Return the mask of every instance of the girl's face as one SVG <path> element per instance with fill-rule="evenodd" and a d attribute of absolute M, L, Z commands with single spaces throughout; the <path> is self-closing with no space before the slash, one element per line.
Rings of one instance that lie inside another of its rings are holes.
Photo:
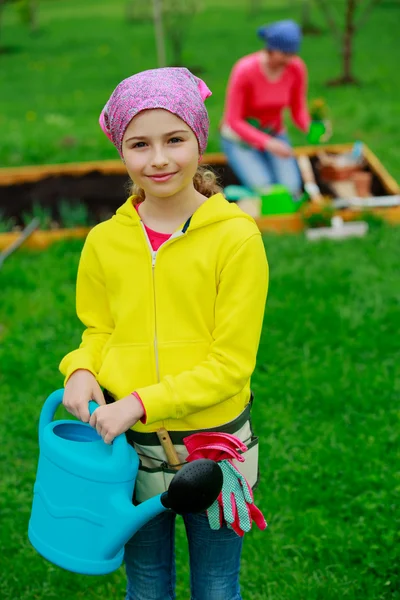
<path fill-rule="evenodd" d="M 172 196 L 193 185 L 193 178 L 197 170 L 199 158 L 199 151 L 197 139 L 190 127 L 177 116 L 164 109 L 150 109 L 142 112 L 135 116 L 129 124 L 124 135 L 122 147 L 123 156 L 127 170 L 133 182 L 145 191 L 146 197 L 167 198 Z"/>

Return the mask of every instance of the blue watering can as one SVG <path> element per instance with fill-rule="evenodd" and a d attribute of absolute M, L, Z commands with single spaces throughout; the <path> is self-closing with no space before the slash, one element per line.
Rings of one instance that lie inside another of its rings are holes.
<path fill-rule="evenodd" d="M 222 472 L 216 462 L 204 459 L 185 464 L 172 480 L 167 492 L 154 497 L 137 506 L 132 505 L 132 497 L 139 464 L 137 453 L 128 443 L 124 434 L 117 437 L 111 445 L 107 445 L 89 424 L 71 420 L 53 420 L 56 409 L 62 402 L 64 389 L 53 392 L 47 399 L 42 409 L 39 422 L 39 442 L 40 452 L 28 536 L 35 549 L 45 558 L 66 570 L 89 575 L 107 574 L 117 569 L 122 563 L 125 543 L 146 523 L 161 512 L 171 509 L 179 514 L 204 511 L 215 501 L 222 487 Z M 90 413 L 99 406 L 94 402 L 89 402 Z"/>

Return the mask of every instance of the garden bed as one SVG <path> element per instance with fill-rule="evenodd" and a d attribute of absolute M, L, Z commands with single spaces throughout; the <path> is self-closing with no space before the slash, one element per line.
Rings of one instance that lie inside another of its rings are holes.
<path fill-rule="evenodd" d="M 36 215 L 45 225 L 46 231 L 35 231 L 25 243 L 27 246 L 43 248 L 56 240 L 68 237 L 85 237 L 91 226 L 109 217 L 127 199 L 129 182 L 124 165 L 118 160 L 34 166 L 0 169 L 0 207 L 2 226 L 0 237 L 0 250 L 5 248 L 17 238 L 21 229 Z M 256 220 L 261 231 L 271 231 L 279 233 L 293 233 L 302 231 L 306 225 L 307 219 L 330 206 L 329 198 L 332 191 L 321 177 L 317 155 L 321 150 L 332 155 L 350 151 L 353 144 L 300 147 L 295 149 L 296 157 L 305 156 L 309 158 L 320 195 L 304 205 L 301 211 L 285 215 L 261 216 Z M 364 169 L 372 174 L 371 191 L 373 196 L 394 196 L 400 192 L 398 185 L 370 149 L 364 147 L 363 152 L 365 163 Z M 203 163 L 211 166 L 219 177 L 221 184 L 225 186 L 239 183 L 222 153 L 204 155 Z M 367 211 L 393 223 L 400 223 L 400 206 L 384 208 L 371 208 Z M 358 218 L 361 210 L 346 208 L 332 211 L 347 220 Z"/>

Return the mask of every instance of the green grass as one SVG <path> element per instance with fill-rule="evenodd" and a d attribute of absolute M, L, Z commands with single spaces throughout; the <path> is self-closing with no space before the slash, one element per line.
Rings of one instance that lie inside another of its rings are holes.
<path fill-rule="evenodd" d="M 257 367 L 252 384 L 255 392 L 254 426 L 261 439 L 261 480 L 256 499 L 270 522 L 267 532 L 253 531 L 246 539 L 243 561 L 242 582 L 244 600 L 392 600 L 400 598 L 399 503 L 400 484 L 399 403 L 400 386 L 398 333 L 400 326 L 400 283 L 398 275 L 398 253 L 400 229 L 382 227 L 364 239 L 333 243 L 308 244 L 302 236 L 269 237 L 265 240 L 271 267 L 271 285 Z M 27 531 L 38 450 L 37 420 L 46 395 L 63 383 L 56 369 L 60 358 L 79 342 L 80 328 L 74 313 L 74 283 L 81 242 L 57 244 L 44 253 L 19 252 L 6 261 L 0 273 L 1 292 L 0 301 L 0 459 L 1 463 L 0 496 L 0 598 L 7 600 L 46 600 L 58 598 L 94 600 L 123 597 L 124 575 L 122 570 L 108 576 L 91 578 L 67 573 L 45 562 L 28 544 Z M 188 565 L 182 526 L 178 528 L 178 600 L 188 600 Z"/>
<path fill-rule="evenodd" d="M 13 52 L 0 55 L 0 124 L 2 135 L 0 151 L 0 165 L 5 166 L 117 158 L 116 151 L 101 132 L 97 122 L 98 116 L 109 95 L 119 81 L 136 71 L 157 66 L 152 25 L 127 22 L 124 16 L 124 0 L 56 0 L 41 0 L 40 5 L 40 32 L 33 36 L 19 24 L 16 11 L 11 5 L 6 7 L 0 41 Z M 332 142 L 349 142 L 360 138 L 375 152 L 395 178 L 400 179 L 400 150 L 397 142 L 397 116 L 400 112 L 400 81 L 398 77 L 398 23 L 400 16 L 400 5 L 392 0 L 383 0 L 357 37 L 355 47 L 355 72 L 363 83 L 359 88 L 327 88 L 324 83 L 340 73 L 338 47 L 326 25 L 323 35 L 305 37 L 302 53 L 310 72 L 310 98 L 324 96 L 331 109 L 334 127 Z M 217 1 L 207 0 L 203 11 L 198 14 L 190 25 L 183 60 L 188 67 L 201 66 L 204 70 L 203 75 L 214 93 L 207 103 L 211 119 L 210 151 L 219 151 L 218 128 L 222 113 L 227 80 L 232 66 L 238 58 L 260 48 L 254 29 L 262 23 L 281 18 L 300 18 L 300 0 L 264 2 L 259 15 L 249 17 L 245 0 Z M 305 136 L 290 127 L 295 144 L 305 144 Z M 344 15 L 343 0 L 335 0 L 335 11 Z M 317 8 L 313 5 L 314 20 L 323 24 Z"/>

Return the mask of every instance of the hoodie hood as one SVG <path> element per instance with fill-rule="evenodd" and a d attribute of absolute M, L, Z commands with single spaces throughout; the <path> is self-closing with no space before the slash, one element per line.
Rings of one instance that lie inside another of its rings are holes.
<path fill-rule="evenodd" d="M 217 193 L 206 200 L 195 212 L 191 218 L 188 231 L 196 229 L 220 222 L 238 218 L 247 220 L 254 223 L 254 219 L 242 211 L 236 204 L 228 202 L 221 193 Z M 133 204 L 134 196 L 130 196 L 127 200 L 121 207 L 117 209 L 116 213 L 113 218 L 119 223 L 128 226 L 140 225 L 140 218 Z"/>

